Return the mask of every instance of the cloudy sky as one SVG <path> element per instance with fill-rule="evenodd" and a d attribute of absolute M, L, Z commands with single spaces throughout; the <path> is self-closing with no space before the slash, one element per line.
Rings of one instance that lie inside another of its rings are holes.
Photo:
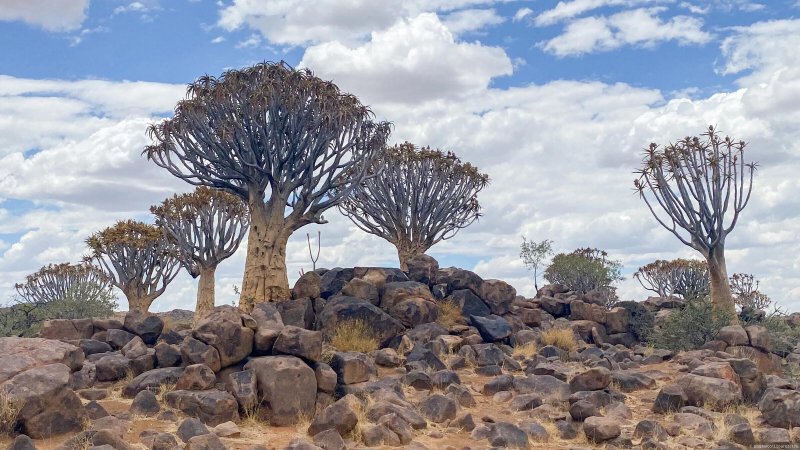
<path fill-rule="evenodd" d="M 647 295 L 630 276 L 640 266 L 658 258 L 692 257 L 694 253 L 657 224 L 631 187 L 643 147 L 701 133 L 709 125 L 748 143 L 747 155 L 760 163 L 752 199 L 727 243 L 728 271 L 756 274 L 765 293 L 790 310 L 800 310 L 800 63 L 800 1 L 796 0 L 249 0 L 0 0 L 0 301 L 12 298 L 14 284 L 45 264 L 80 260 L 86 236 L 125 217 L 151 221 L 147 207 L 189 186 L 141 158 L 147 124 L 169 115 L 188 83 L 199 76 L 267 61 L 284 61 L 330 79 L 371 106 L 379 118 L 394 122 L 393 142 L 409 141 L 453 151 L 489 174 L 493 183 L 479 196 L 486 215 L 474 225 L 428 252 L 443 264 L 470 268 L 484 277 L 508 279 L 521 294 L 532 295 L 532 279 L 518 258 L 520 239 L 552 239 L 558 252 L 586 246 L 602 248 L 623 262 L 626 279 L 620 285 L 621 298 L 642 300 Z M 398 265 L 392 246 L 358 230 L 333 209 L 325 214 L 330 224 L 303 228 L 291 239 L 288 266 L 292 282 L 301 268 L 310 269 L 305 233 L 323 232 L 319 266 Z M 183 273 L 153 305 L 154 310 L 194 307 L 195 281 Z M 217 303 L 230 303 L 240 282 L 244 258 L 241 252 L 219 266 Z"/>

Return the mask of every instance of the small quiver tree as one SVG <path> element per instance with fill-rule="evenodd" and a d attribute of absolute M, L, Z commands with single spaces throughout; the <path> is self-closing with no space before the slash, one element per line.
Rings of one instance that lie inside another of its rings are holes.
<path fill-rule="evenodd" d="M 283 63 L 263 63 L 245 69 L 227 71 L 219 78 L 204 76 L 189 85 L 186 99 L 178 103 L 174 117 L 150 126 L 149 133 L 154 143 L 143 151 L 148 158 L 174 175 L 194 185 L 221 189 L 238 196 L 247 203 L 250 219 L 247 253 L 239 306 L 246 311 L 251 310 L 254 303 L 291 298 L 285 261 L 287 241 L 293 232 L 310 223 L 326 223 L 320 214 L 335 205 L 369 174 L 368 169 L 384 149 L 390 132 L 390 123 L 372 121 L 373 113 L 354 96 L 342 93 L 335 84 L 316 77 L 308 70 L 296 70 Z"/>
<path fill-rule="evenodd" d="M 167 239 L 175 246 L 176 254 L 182 265 L 194 279 L 199 277 L 194 323 L 211 313 L 215 305 L 215 272 L 219 263 L 235 253 L 247 230 L 249 222 L 246 205 L 238 197 L 220 190 L 203 187 L 199 187 L 192 193 L 176 195 L 166 200 L 159 205 L 151 207 L 151 212 L 156 216 L 156 223 L 164 232 Z"/>
<path fill-rule="evenodd" d="M 708 263 L 711 299 L 715 309 L 723 310 L 735 319 L 735 306 L 728 280 L 724 251 L 726 237 L 734 228 L 741 212 L 749 202 L 756 163 L 744 161 L 745 142 L 721 137 L 712 126 L 700 137 L 687 137 L 673 144 L 661 147 L 654 143 L 646 150 L 642 166 L 634 183 L 637 190 L 658 223 L 675 235 L 682 243 L 695 249 L 703 255 Z"/>
<path fill-rule="evenodd" d="M 175 277 L 180 269 L 179 261 L 175 255 L 174 248 L 166 239 L 163 232 L 159 227 L 131 220 L 118 222 L 113 226 L 98 232 L 87 238 L 87 244 L 93 252 L 87 260 L 96 260 L 112 284 L 120 289 L 126 297 L 131 311 L 147 312 L 153 301 L 164 292 L 167 286 Z"/>
<path fill-rule="evenodd" d="M 708 267 L 705 261 L 680 259 L 670 261 L 658 260 L 639 268 L 633 275 L 644 288 L 655 293 L 660 297 L 681 296 L 686 299 L 700 298 L 709 294 L 709 287 Z"/>
<path fill-rule="evenodd" d="M 75 319 L 110 316 L 117 306 L 116 299 L 112 291 L 112 287 L 107 278 L 100 269 L 88 263 L 74 264 L 63 263 L 47 265 L 36 272 L 27 276 L 24 283 L 15 284 L 15 288 L 17 292 L 16 303 L 5 309 L 2 314 L 3 335 L 22 335 L 29 336 L 36 333 L 41 322 L 52 319 Z"/>
<path fill-rule="evenodd" d="M 758 311 L 765 311 L 772 303 L 770 298 L 759 291 L 759 286 L 760 282 L 751 274 L 735 273 L 730 278 L 730 285 L 735 300 L 735 304 L 743 311 L 747 309 Z"/>
<path fill-rule="evenodd" d="M 489 177 L 470 164 L 462 162 L 456 155 L 425 147 L 418 149 L 410 142 L 390 147 L 384 156 L 370 168 L 370 173 L 381 175 L 364 179 L 339 205 L 340 211 L 352 220 L 357 227 L 366 232 L 380 237 L 392 243 L 397 248 L 401 270 L 407 270 L 407 261 L 417 255 L 422 254 L 438 242 L 451 238 L 461 229 L 471 224 L 481 215 L 477 195 L 489 182 Z"/>

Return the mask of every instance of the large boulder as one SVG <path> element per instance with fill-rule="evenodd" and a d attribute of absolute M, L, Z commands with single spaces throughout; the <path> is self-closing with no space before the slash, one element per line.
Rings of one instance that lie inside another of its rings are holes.
<path fill-rule="evenodd" d="M 336 430 L 341 435 L 346 435 L 355 428 L 358 422 L 358 415 L 357 411 L 361 408 L 359 401 L 354 395 L 346 395 L 320 412 L 314 419 L 308 429 L 308 434 L 314 435 L 327 430 Z"/>
<path fill-rule="evenodd" d="M 575 300 L 570 303 L 570 320 L 586 320 L 604 324 L 607 319 L 607 310 L 605 307 L 589 303 L 579 300 Z M 624 332 L 624 330 L 619 332 Z"/>
<path fill-rule="evenodd" d="M 406 300 L 413 298 L 419 298 L 433 302 L 435 301 L 433 296 L 428 286 L 424 284 L 412 281 L 406 281 L 404 282 L 391 282 L 386 284 L 383 289 L 380 305 L 384 310 L 390 310 L 396 305 Z"/>
<path fill-rule="evenodd" d="M 41 439 L 69 432 L 78 431 L 82 429 L 86 413 L 80 399 L 69 387 L 71 369 L 63 364 L 57 363 L 34 367 L 20 373 L 0 384 L 0 391 L 10 404 L 15 405 L 18 410 L 17 419 L 21 432 L 35 439 Z"/>
<path fill-rule="evenodd" d="M 252 370 L 256 376 L 259 395 L 264 405 L 268 408 L 271 424 L 278 426 L 288 425 L 296 423 L 302 415 L 308 417 L 313 415 L 316 403 L 317 383 L 314 371 L 299 358 L 290 356 L 266 356 L 252 359 L 244 366 L 245 370 Z"/>
<path fill-rule="evenodd" d="M 322 333 L 318 331 L 312 331 L 290 325 L 288 325 L 283 328 L 274 344 L 273 351 L 277 354 L 284 354 L 301 357 L 309 361 L 318 361 L 322 353 Z"/>
<path fill-rule="evenodd" d="M 119 354 L 108 354 L 110 355 L 104 356 L 95 362 L 96 372 L 96 377 L 97 381 L 116 381 L 124 378 L 132 371 L 131 364 L 131 360 Z"/>
<path fill-rule="evenodd" d="M 381 346 L 385 346 L 404 330 L 404 326 L 397 320 L 379 308 L 367 301 L 351 297 L 337 296 L 328 300 L 317 318 L 317 329 L 323 332 L 323 336 L 331 336 L 338 323 L 356 320 L 361 320 L 370 326 L 380 342 Z"/>
<path fill-rule="evenodd" d="M 516 295 L 516 290 L 510 285 L 504 281 L 495 279 L 488 279 L 483 281 L 480 286 L 480 296 L 483 300 L 490 308 L 492 313 L 498 315 L 506 314 L 510 311 L 511 305 Z"/>
<path fill-rule="evenodd" d="M 601 443 L 618 437 L 621 433 L 621 429 L 619 425 L 619 421 L 612 418 L 594 416 L 586 419 L 583 425 L 583 429 L 586 436 L 589 441 L 595 443 Z"/>
<path fill-rule="evenodd" d="M 772 388 L 768 388 L 758 404 L 759 409 L 765 421 L 771 426 L 783 428 L 796 427 L 800 426 L 800 391 Z"/>
<path fill-rule="evenodd" d="M 737 404 L 743 400 L 741 387 L 737 384 L 728 380 L 720 378 L 716 378 L 693 374 L 688 374 L 681 377 L 678 382 L 687 396 L 687 404 L 694 406 L 706 407 L 718 410 L 730 405 Z"/>
<path fill-rule="evenodd" d="M 163 330 L 164 324 L 163 320 L 156 315 L 135 311 L 130 311 L 125 315 L 124 324 L 124 328 L 130 332 L 141 337 L 144 342 L 149 345 L 154 345 Z"/>
<path fill-rule="evenodd" d="M 438 262 L 433 258 L 424 254 L 419 254 L 411 258 L 407 261 L 408 277 L 410 280 L 429 285 L 436 283 L 436 276 L 439 269 Z"/>
<path fill-rule="evenodd" d="M 257 322 L 257 330 L 255 331 L 254 342 L 255 351 L 260 354 L 266 354 L 271 352 L 276 339 L 285 325 L 282 319 L 280 312 L 273 302 L 263 302 L 255 305 L 250 315 Z"/>
<path fill-rule="evenodd" d="M 512 328 L 508 321 L 501 317 L 493 314 L 485 317 L 477 316 L 470 316 L 470 320 L 473 326 L 477 328 L 482 338 L 486 342 L 496 342 L 504 339 L 510 336 L 512 332 Z"/>
<path fill-rule="evenodd" d="M 168 406 L 179 410 L 191 417 L 196 417 L 205 424 L 215 426 L 230 421 L 236 421 L 239 419 L 238 408 L 238 403 L 232 395 L 226 392 L 213 389 L 212 390 L 198 391 L 177 390 L 166 393 L 165 397 L 165 401 Z"/>
<path fill-rule="evenodd" d="M 340 384 L 348 385 L 363 382 L 368 380 L 372 371 L 371 363 L 367 355 L 357 352 L 335 352 L 331 361 L 330 366 L 337 373 L 337 378 Z"/>
<path fill-rule="evenodd" d="M 729 346 L 747 346 L 749 343 L 749 338 L 747 333 L 741 325 L 732 325 L 721 328 L 717 335 L 716 339 L 723 341 Z"/>
<path fill-rule="evenodd" d="M 328 270 L 321 276 L 320 285 L 320 297 L 324 298 L 328 298 L 340 292 L 346 283 L 354 277 L 353 268 L 337 268 L 339 267 Z"/>
<path fill-rule="evenodd" d="M 311 271 L 303 274 L 296 282 L 292 290 L 292 298 L 296 299 L 301 298 L 316 298 L 320 297 L 321 291 L 321 276 L 315 272 Z"/>
<path fill-rule="evenodd" d="M 220 356 L 218 350 L 214 347 L 200 340 L 196 339 L 191 336 L 186 336 L 180 347 L 181 360 L 185 365 L 196 364 L 204 364 L 208 366 L 217 373 L 222 368 L 220 360 Z"/>
<path fill-rule="evenodd" d="M 180 367 L 164 368 L 154 369 L 143 373 L 137 376 L 126 385 L 122 392 L 123 396 L 129 398 L 133 398 L 140 392 L 144 390 L 149 390 L 157 393 L 163 385 L 175 385 L 183 373 L 184 369 Z"/>
<path fill-rule="evenodd" d="M 79 348 L 73 345 L 56 340 L 37 338 L 4 337 L 0 339 L 0 384 L 22 372 L 37 367 L 53 364 L 64 364 L 72 371 L 80 369 L 84 361 L 84 352 Z"/>
<path fill-rule="evenodd" d="M 38 333 L 38 337 L 49 339 L 74 340 L 89 339 L 94 333 L 94 328 L 92 319 L 56 319 L 44 321 Z"/>
<path fill-rule="evenodd" d="M 215 348 L 219 355 L 221 369 L 237 363 L 249 356 L 253 348 L 254 334 L 253 330 L 243 325 L 241 314 L 236 308 L 229 306 L 218 306 L 211 313 L 202 319 L 192 333 L 194 338 Z M 216 371 L 220 370 L 212 367 Z"/>
<path fill-rule="evenodd" d="M 421 324 L 430 323 L 436 321 L 438 317 L 438 308 L 436 303 L 430 300 L 418 297 L 413 297 L 402 301 L 396 304 L 388 310 L 389 315 L 400 321 L 404 325 L 408 327 L 413 327 Z"/>
<path fill-rule="evenodd" d="M 463 317 L 476 316 L 487 316 L 491 314 L 491 311 L 484 301 L 469 289 L 460 289 L 452 292 L 445 300 L 454 304 L 460 308 Z"/>
<path fill-rule="evenodd" d="M 436 275 L 436 283 L 446 284 L 448 294 L 456 290 L 465 289 L 469 289 L 477 295 L 481 295 L 481 286 L 484 280 L 475 273 L 468 270 L 452 267 L 448 268 L 443 268 L 439 269 Z"/>
<path fill-rule="evenodd" d="M 235 397 L 239 404 L 241 410 L 247 411 L 251 411 L 258 405 L 258 398 L 257 381 L 255 373 L 251 370 L 245 370 L 238 372 L 234 372 L 228 375 L 227 390 Z"/>
<path fill-rule="evenodd" d="M 569 382 L 570 388 L 572 392 L 601 390 L 607 388 L 612 380 L 611 372 L 604 367 L 595 367 L 575 375 Z"/>
<path fill-rule="evenodd" d="M 355 267 L 353 270 L 353 275 L 354 279 L 359 278 L 372 284 L 380 291 L 382 291 L 387 283 L 409 281 L 408 277 L 404 272 L 397 268 L 365 267 Z"/>
<path fill-rule="evenodd" d="M 379 305 L 380 301 L 380 296 L 378 288 L 370 282 L 360 278 L 354 278 L 344 286 L 341 292 L 343 295 L 357 298 L 365 300 L 375 305 Z"/>
<path fill-rule="evenodd" d="M 309 329 L 313 328 L 315 316 L 312 300 L 306 297 L 296 299 L 283 301 L 274 303 L 278 310 L 285 325 L 291 325 L 302 328 Z"/>

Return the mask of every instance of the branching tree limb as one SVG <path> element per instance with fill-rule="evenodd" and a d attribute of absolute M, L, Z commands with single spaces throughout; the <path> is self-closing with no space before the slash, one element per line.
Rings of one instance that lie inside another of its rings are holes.
<path fill-rule="evenodd" d="M 215 305 L 215 272 L 219 263 L 234 254 L 245 235 L 249 224 L 249 218 L 246 205 L 236 196 L 223 191 L 206 187 L 198 187 L 193 193 L 176 195 L 164 201 L 159 205 L 151 207 L 151 212 L 156 216 L 156 223 L 163 230 L 168 241 L 175 246 L 181 265 L 195 278 L 200 277 L 194 321 L 196 323 L 211 312 Z"/>
<path fill-rule="evenodd" d="M 129 220 L 118 222 L 113 226 L 94 234 L 87 239 L 87 245 L 92 249 L 92 256 L 87 259 L 97 261 L 112 284 L 122 290 L 128 301 L 130 310 L 146 312 L 154 300 L 161 295 L 180 270 L 180 265 L 172 246 L 166 239 L 162 230 L 158 227 L 140 222 Z"/>
<path fill-rule="evenodd" d="M 308 70 L 295 70 L 283 63 L 262 63 L 245 69 L 227 71 L 219 78 L 204 76 L 188 86 L 187 98 L 177 104 L 174 117 L 150 127 L 149 133 L 154 143 L 143 151 L 148 158 L 174 175 L 192 184 L 221 189 L 236 195 L 247 203 L 250 215 L 247 257 L 240 302 L 242 309 L 250 310 L 255 302 L 290 298 L 285 262 L 286 244 L 291 233 L 309 223 L 326 223 L 320 214 L 349 194 L 353 187 L 367 177 L 378 175 L 367 172 L 385 147 L 390 131 L 390 124 L 372 122 L 373 113 L 354 96 L 342 93 L 335 84 L 317 78 Z"/>
<path fill-rule="evenodd" d="M 370 177 L 363 181 L 339 205 L 340 211 L 352 220 L 357 227 L 366 232 L 387 240 L 397 248 L 401 268 L 407 271 L 407 261 L 414 256 L 423 253 L 438 242 L 451 238 L 461 229 L 471 224 L 481 215 L 477 195 L 489 182 L 488 176 L 481 173 L 469 163 L 463 163 L 451 152 L 446 153 L 426 147 L 417 150 L 413 144 L 405 143 L 388 149 L 385 156 L 371 168 L 371 173 L 380 173 L 380 177 Z"/>
<path fill-rule="evenodd" d="M 749 201 L 757 163 L 744 161 L 745 141 L 735 141 L 728 137 L 722 138 L 712 126 L 701 137 L 688 137 L 664 147 L 653 144 L 646 150 L 642 168 L 638 171 L 639 177 L 634 181 L 635 187 L 658 223 L 675 235 L 682 243 L 695 249 L 705 257 L 708 263 L 711 282 L 711 297 L 715 308 L 725 310 L 735 317 L 735 307 L 728 280 L 724 254 L 726 236 L 734 229 L 740 214 Z"/>

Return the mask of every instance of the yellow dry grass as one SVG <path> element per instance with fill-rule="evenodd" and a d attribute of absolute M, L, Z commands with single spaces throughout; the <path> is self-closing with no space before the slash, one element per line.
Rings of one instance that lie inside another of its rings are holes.
<path fill-rule="evenodd" d="M 0 390 L 0 433 L 11 433 L 13 430 L 16 423 L 19 412 L 19 409 L 13 400 L 5 390 Z"/>
<path fill-rule="evenodd" d="M 455 325 L 462 324 L 464 320 L 460 307 L 452 301 L 437 301 L 438 316 L 436 322 L 444 328 L 449 328 Z"/>
<path fill-rule="evenodd" d="M 576 347 L 577 343 L 573 331 L 569 328 L 552 328 L 542 332 L 540 336 L 541 345 L 552 345 L 566 351 L 571 351 Z"/>
<path fill-rule="evenodd" d="M 340 351 L 353 351 L 367 353 L 376 350 L 379 346 L 379 342 L 373 329 L 362 319 L 344 321 L 337 323 L 330 337 L 330 345 Z"/>
<path fill-rule="evenodd" d="M 537 344 L 533 341 L 523 344 L 514 346 L 512 352 L 512 357 L 526 358 L 530 358 L 536 355 L 538 348 Z"/>

